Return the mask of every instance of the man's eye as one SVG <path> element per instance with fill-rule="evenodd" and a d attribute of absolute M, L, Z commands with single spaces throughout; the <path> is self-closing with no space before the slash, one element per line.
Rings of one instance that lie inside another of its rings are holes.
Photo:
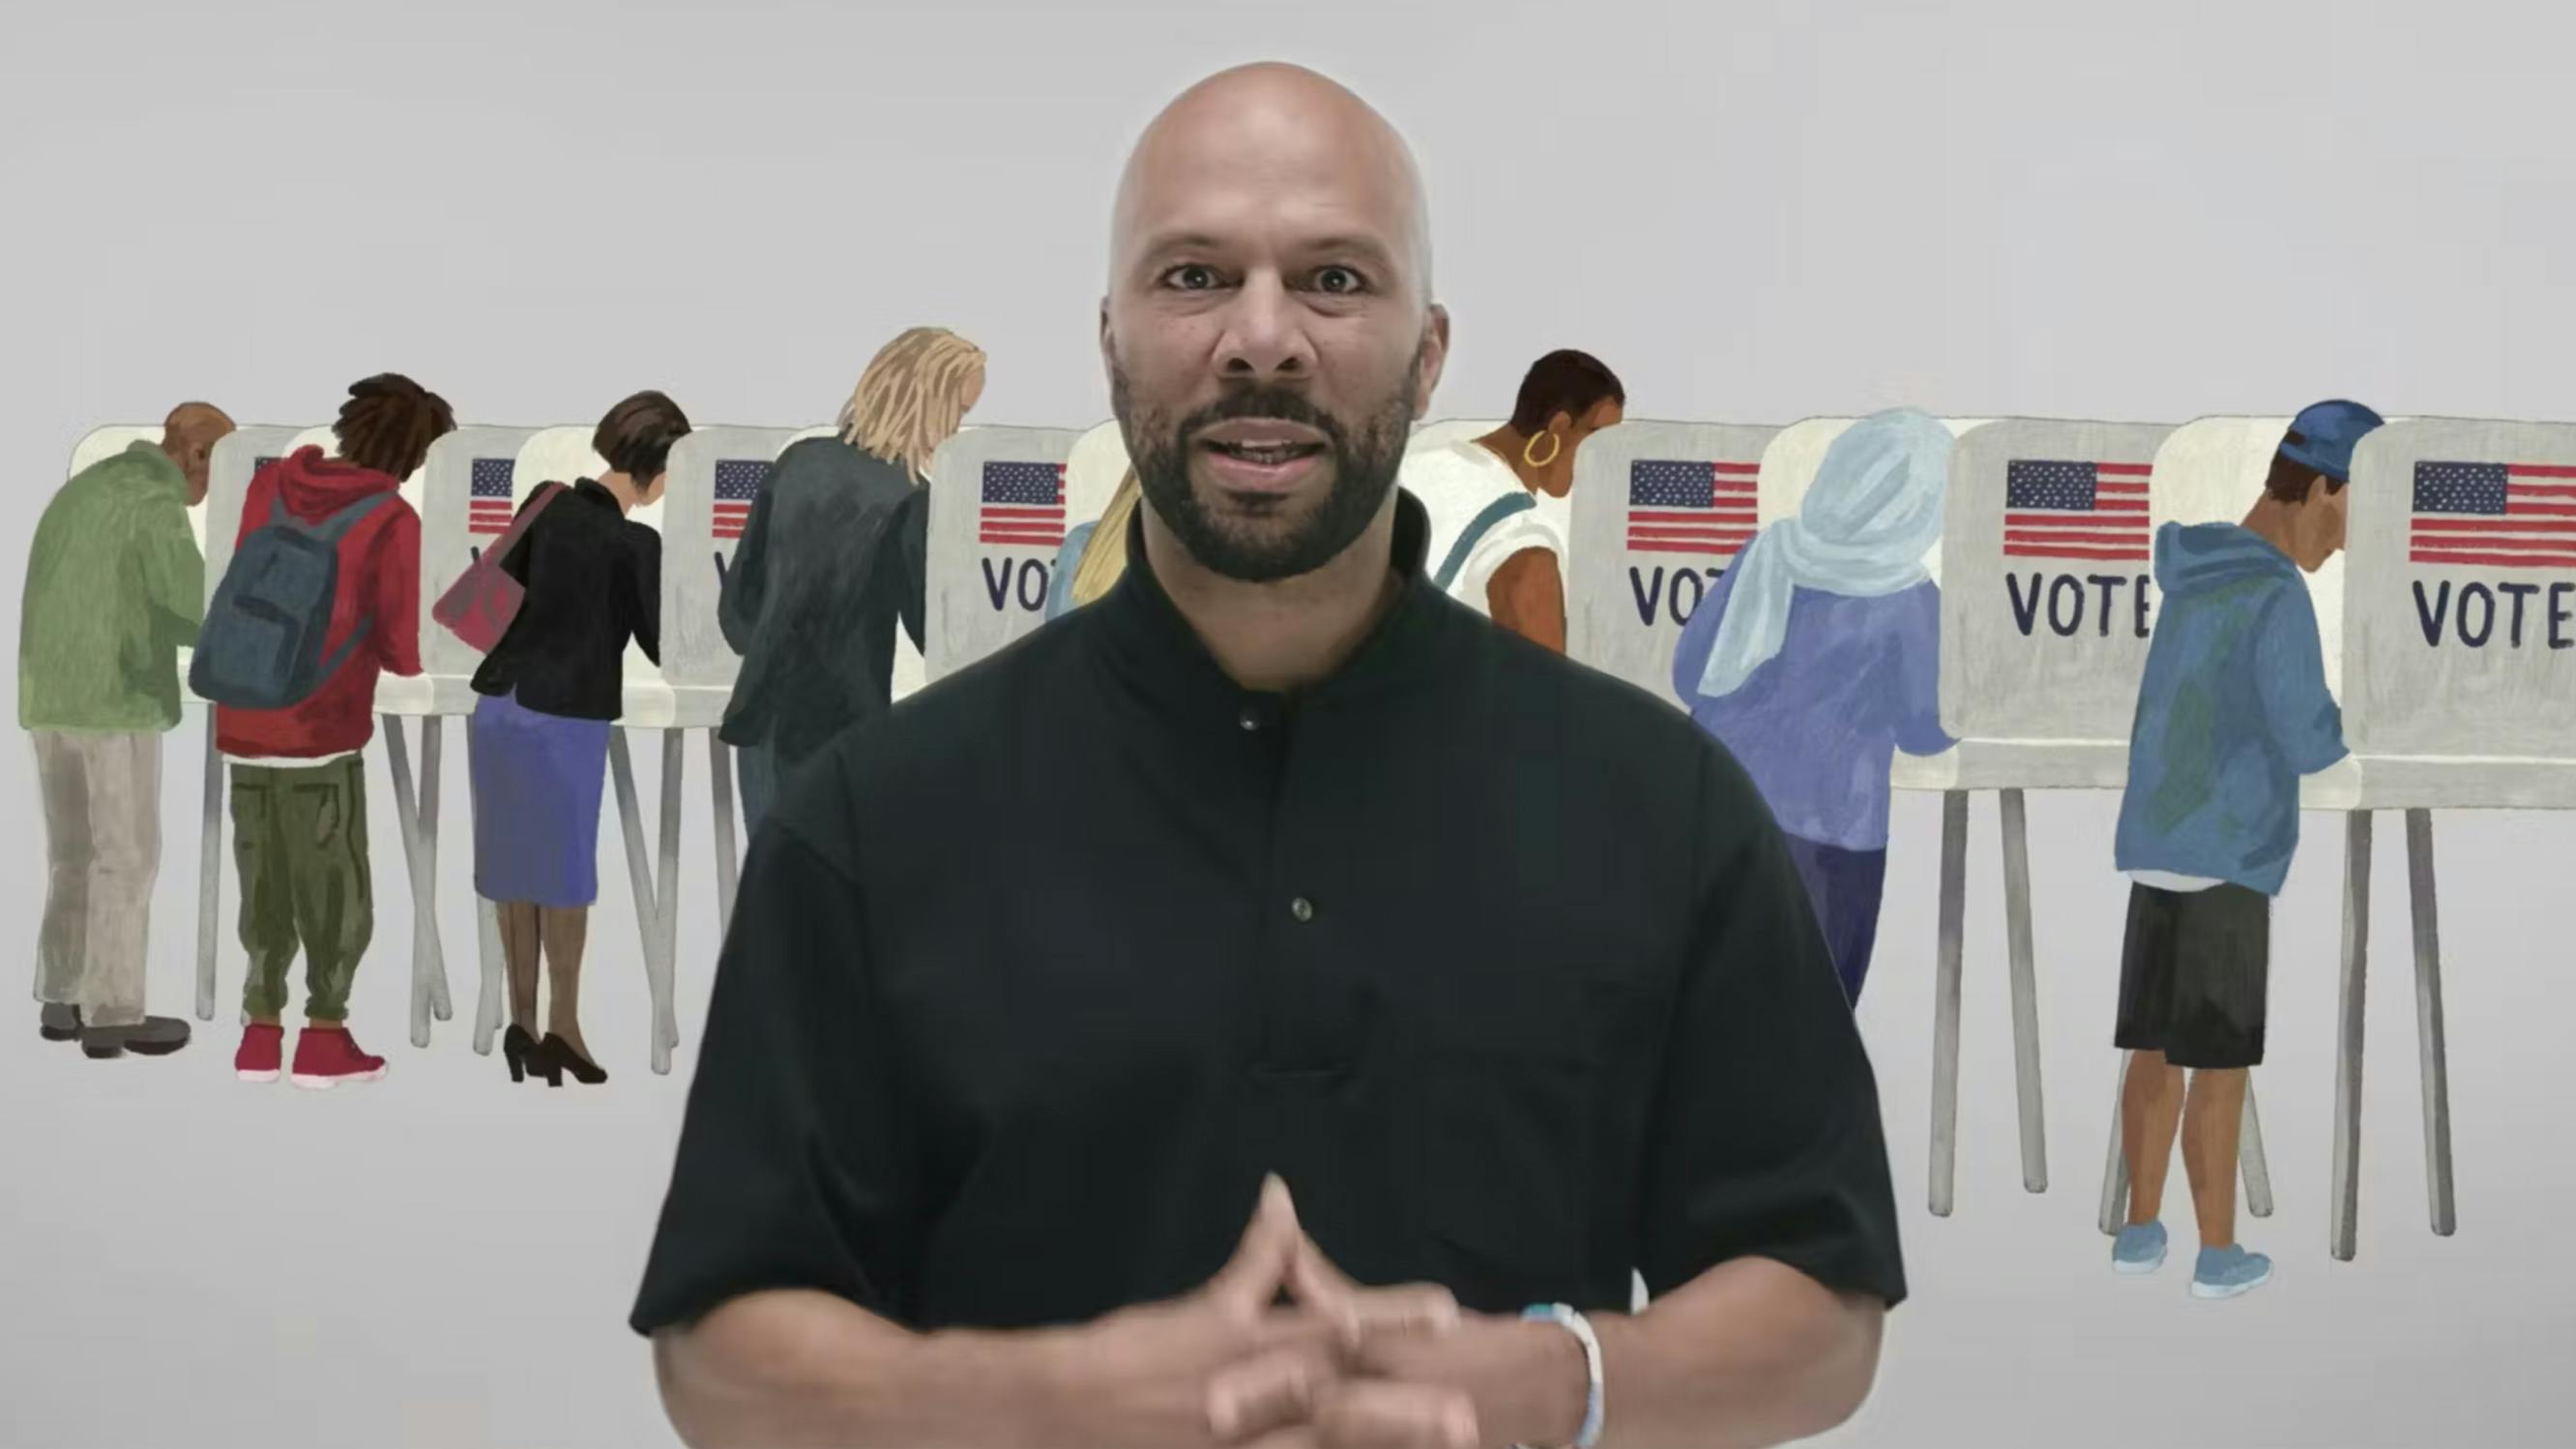
<path fill-rule="evenodd" d="M 1212 269 L 1202 264 L 1186 264 L 1173 270 L 1168 276 L 1171 282 L 1185 290 L 1199 290 L 1217 285 L 1217 277 Z"/>
<path fill-rule="evenodd" d="M 1344 294 L 1363 290 L 1364 283 L 1358 274 L 1349 268 L 1336 266 L 1326 268 L 1318 274 L 1317 281 L 1319 288 L 1327 293 Z"/>

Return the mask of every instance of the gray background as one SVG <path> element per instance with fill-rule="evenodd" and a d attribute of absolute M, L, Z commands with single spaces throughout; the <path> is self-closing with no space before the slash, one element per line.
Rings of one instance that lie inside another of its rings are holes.
<path fill-rule="evenodd" d="M 1405 128 L 1426 165 L 1457 352 L 1437 413 L 1498 416 L 1536 352 L 1577 344 L 1613 363 L 1641 417 L 1774 422 L 1910 402 L 1947 415 L 2179 420 L 2210 412 L 2282 413 L 2335 392 L 2413 415 L 2567 418 L 2569 294 L 2557 265 L 2576 220 L 2563 70 L 2576 22 L 2561 6 L 1324 4 L 9 5 L 0 52 L 0 193 L 9 199 L 0 463 L 21 503 L 0 526 L 14 552 L 80 432 L 205 393 L 248 423 L 327 417 L 350 379 L 386 366 L 414 373 L 478 423 L 585 422 L 632 388 L 668 388 L 703 423 L 824 423 L 880 340 L 918 320 L 957 326 L 996 358 L 977 421 L 1083 427 L 1107 415 L 1093 332 L 1111 179 L 1134 130 L 1174 89 L 1222 63 L 1282 53 L 1344 76 Z M 2461 1225 L 2450 1241 L 2426 1232 L 2399 831 L 2383 822 L 2360 1259 L 2325 1254 L 2339 828 L 2317 816 L 2276 916 L 2273 1052 L 2259 1079 L 2280 1210 L 2246 1233 L 2280 1259 L 2277 1283 L 2231 1304 L 2190 1301 L 2179 1273 L 2115 1280 L 2091 1220 L 2115 1062 L 2107 1044 L 2123 888 L 2110 869 L 2111 795 L 2038 795 L 2030 802 L 2053 1187 L 2018 1185 L 1992 803 L 1976 808 L 1958 1215 L 1924 1212 L 1936 803 L 1900 798 L 1881 958 L 1860 1016 L 1881 1074 L 1916 1298 L 1897 1315 L 1876 1397 L 1837 1440 L 1854 1444 L 2526 1444 L 2566 1440 L 2571 1166 L 2564 1133 L 2567 943 L 2548 915 L 2576 819 L 2499 813 L 2441 819 Z M 443 871 L 460 1012 L 425 1053 L 403 1040 L 407 905 L 380 746 L 370 758 L 381 926 L 356 988 L 356 1026 L 394 1072 L 364 1093 L 306 1094 L 229 1078 L 239 951 L 227 945 L 223 1016 L 178 1058 L 96 1065 L 36 1039 L 27 1006 L 0 1035 L 0 1433 L 15 1444 L 620 1445 L 665 1442 L 642 1346 L 620 1328 L 662 1188 L 713 959 L 701 749 L 693 741 L 677 1072 L 645 1072 L 646 1003 L 612 825 L 584 1021 L 616 1079 L 604 1090 L 506 1090 L 502 1064 L 467 1050 L 472 930 L 460 770 L 451 770 Z M 154 1003 L 183 1011 L 191 995 L 197 719 L 167 753 L 166 855 L 153 925 Z M 32 761 L 23 747 L 0 781 L 17 833 L 0 887 L 26 970 L 43 887 Z"/>

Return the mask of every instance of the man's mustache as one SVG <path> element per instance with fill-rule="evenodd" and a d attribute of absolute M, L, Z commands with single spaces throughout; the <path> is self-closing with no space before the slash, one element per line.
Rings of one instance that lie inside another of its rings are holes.
<path fill-rule="evenodd" d="M 1325 434 L 1338 447 L 1346 441 L 1346 433 L 1337 420 L 1294 390 L 1272 387 L 1254 387 L 1231 393 L 1184 419 L 1177 432 L 1184 439 L 1216 424 L 1239 419 L 1256 418 L 1289 422 L 1311 427 Z"/>

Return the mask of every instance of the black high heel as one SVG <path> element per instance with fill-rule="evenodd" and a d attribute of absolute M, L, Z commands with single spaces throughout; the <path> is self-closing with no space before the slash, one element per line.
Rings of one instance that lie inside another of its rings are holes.
<path fill-rule="evenodd" d="M 524 1082 L 529 1066 L 534 1062 L 542 1072 L 542 1049 L 536 1040 L 514 1023 L 507 1028 L 503 1038 L 503 1052 L 512 1083 Z"/>
<path fill-rule="evenodd" d="M 543 1069 L 550 1086 L 560 1086 L 562 1074 L 569 1071 L 575 1080 L 585 1085 L 598 1085 L 607 1082 L 608 1072 L 582 1056 L 560 1035 L 549 1032 L 538 1048 L 544 1053 Z"/>

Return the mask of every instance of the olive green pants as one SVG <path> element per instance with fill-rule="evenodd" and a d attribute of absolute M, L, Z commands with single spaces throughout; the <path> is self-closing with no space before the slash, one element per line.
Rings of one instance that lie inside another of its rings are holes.
<path fill-rule="evenodd" d="M 324 1022 L 345 1021 L 353 974 L 371 939 L 374 921 L 362 754 L 306 769 L 232 764 L 230 794 L 235 856 L 241 880 L 240 938 L 250 958 L 243 1006 L 254 1019 L 280 1019 L 288 1002 L 288 970 L 300 946 L 306 958 L 307 1018 Z"/>

